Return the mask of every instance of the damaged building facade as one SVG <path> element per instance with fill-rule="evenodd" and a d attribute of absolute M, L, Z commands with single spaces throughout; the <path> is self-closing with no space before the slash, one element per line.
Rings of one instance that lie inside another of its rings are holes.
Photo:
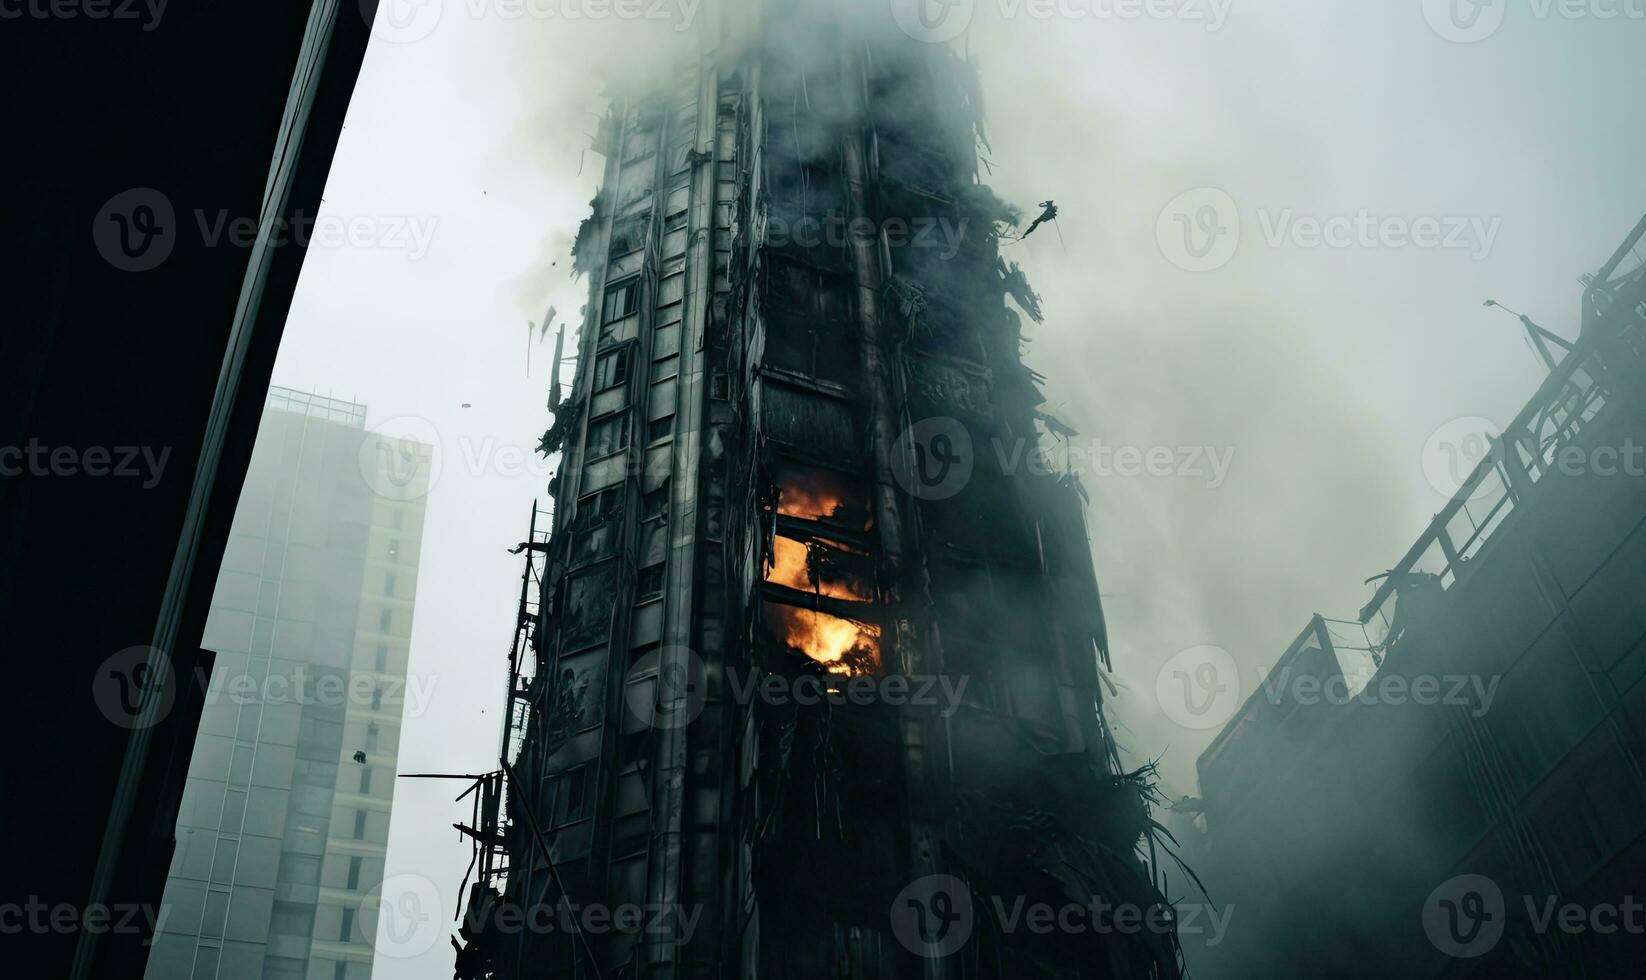
<path fill-rule="evenodd" d="M 1195 974 L 1215 980 L 1292 976 L 1588 978 L 1638 976 L 1646 943 L 1641 888 L 1646 868 L 1646 476 L 1646 271 L 1637 261 L 1646 219 L 1584 288 L 1580 336 L 1570 344 L 1525 324 L 1551 368 L 1548 377 L 1400 563 L 1385 577 L 1356 622 L 1315 617 L 1199 761 L 1204 838 L 1192 860 L 1215 900 L 1236 906 L 1240 920 L 1220 948 L 1188 951 Z M 1369 655 L 1376 672 L 1355 680 L 1353 664 Z"/>
<path fill-rule="evenodd" d="M 1035 374 L 1021 362 L 1022 312 L 1039 320 L 1038 302 L 1017 266 L 1000 259 L 999 236 L 1018 217 L 978 181 L 981 111 L 973 69 L 953 52 L 848 18 L 852 6 L 775 2 L 717 26 L 672 80 L 641 94 L 616 94 L 598 139 L 607 160 L 603 186 L 577 239 L 575 261 L 591 282 L 573 382 L 541 449 L 564 454 L 552 484 L 553 520 L 523 545 L 526 561 L 500 768 L 471 789 L 476 862 L 465 884 L 458 977 L 1178 977 L 1181 966 L 1170 905 L 1157 886 L 1148 772 L 1124 772 L 1103 718 L 1098 670 L 1107 650 L 1080 489 L 1072 478 L 1009 469 L 985 444 L 1046 438 Z M 1025 902 L 1052 908 L 1130 906 L 1150 928 L 1046 935 L 993 914 Z"/>

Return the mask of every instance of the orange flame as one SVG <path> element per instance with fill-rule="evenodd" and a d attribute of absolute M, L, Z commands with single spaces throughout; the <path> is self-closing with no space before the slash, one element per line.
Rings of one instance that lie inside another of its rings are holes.
<path fill-rule="evenodd" d="M 879 626 L 857 622 L 817 611 L 775 603 L 770 605 L 774 626 L 784 642 L 825 667 L 829 673 L 840 675 L 868 674 L 875 670 L 879 663 Z"/>
<path fill-rule="evenodd" d="M 789 467 L 784 474 L 785 478 L 780 486 L 777 510 L 779 514 L 809 520 L 839 520 L 855 513 L 862 518 L 863 530 L 869 527 L 867 501 L 849 485 L 846 476 L 818 468 Z"/>
<path fill-rule="evenodd" d="M 839 580 L 821 580 L 813 582 L 808 564 L 808 545 L 780 535 L 774 538 L 774 551 L 772 567 L 766 577 L 766 581 L 803 591 L 812 592 L 833 598 L 850 599 L 871 599 L 872 595 L 860 588 L 854 588 L 852 583 Z"/>

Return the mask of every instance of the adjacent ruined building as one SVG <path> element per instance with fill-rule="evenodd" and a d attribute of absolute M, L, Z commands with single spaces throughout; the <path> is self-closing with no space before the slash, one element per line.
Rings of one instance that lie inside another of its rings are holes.
<path fill-rule="evenodd" d="M 617 94 L 599 135 L 606 176 L 574 255 L 591 284 L 574 378 L 541 448 L 565 455 L 551 486 L 554 513 L 528 539 L 502 766 L 467 794 L 476 853 L 460 927 L 458 977 L 1136 978 L 1180 975 L 1171 907 L 1157 886 L 1148 772 L 1123 772 L 1100 706 L 1106 642 L 1079 487 L 1071 476 L 1039 475 L 989 447 L 1033 448 L 1048 435 L 1035 375 L 1020 358 L 1024 315 L 1039 320 L 1038 299 L 999 245 L 1019 216 L 980 183 L 977 150 L 984 137 L 976 77 L 957 53 L 846 15 L 855 5 L 773 2 L 707 30 L 701 53 L 655 91 Z M 1037 935 L 999 923 L 994 903 L 1122 904 L 1150 913 L 1151 929 Z M 560 912 L 609 909 L 609 926 Z"/>
<path fill-rule="evenodd" d="M 1216 980 L 1302 976 L 1497 978 L 1639 976 L 1646 935 L 1646 602 L 1646 267 L 1641 264 L 1645 219 L 1597 273 L 1585 277 L 1578 337 L 1565 341 L 1526 324 L 1551 373 L 1475 466 L 1457 472 L 1461 488 L 1390 572 L 1373 579 L 1376 593 L 1354 621 L 1314 618 L 1199 761 L 1204 838 L 1193 861 L 1215 899 L 1237 909 L 1236 923 L 1220 947 L 1188 950 L 1195 976 Z M 1354 676 L 1369 656 L 1376 673 Z"/>

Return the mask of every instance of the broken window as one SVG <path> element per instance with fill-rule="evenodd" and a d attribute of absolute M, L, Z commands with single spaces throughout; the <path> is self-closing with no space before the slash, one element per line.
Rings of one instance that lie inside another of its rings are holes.
<path fill-rule="evenodd" d="M 848 295 L 845 276 L 798 262 L 784 260 L 776 256 L 766 265 L 765 288 L 765 300 L 769 303 L 834 322 L 847 321 L 849 314 Z"/>
<path fill-rule="evenodd" d="M 828 673 L 838 675 L 855 675 L 876 673 L 880 665 L 880 627 L 816 610 L 774 602 L 766 602 L 767 625 L 776 641 L 785 648 L 798 652 L 824 668 Z"/>
<path fill-rule="evenodd" d="M 610 245 L 610 255 L 615 258 L 641 249 L 645 243 L 649 215 L 642 215 L 635 217 L 614 221 Z"/>
<path fill-rule="evenodd" d="M 609 324 L 633 314 L 638 310 L 639 300 L 639 277 L 633 277 L 607 287 L 603 309 L 603 324 Z"/>
<path fill-rule="evenodd" d="M 561 619 L 563 624 L 562 641 L 566 649 L 573 649 L 597 639 L 603 640 L 609 629 L 615 586 L 617 563 L 607 562 L 586 571 L 568 577 Z"/>
<path fill-rule="evenodd" d="M 628 448 L 627 414 L 621 412 L 612 414 L 591 422 L 589 426 L 586 447 L 586 459 L 593 460 L 620 452 Z"/>
<path fill-rule="evenodd" d="M 587 796 L 587 767 L 580 765 L 553 776 L 548 780 L 547 797 L 547 809 L 551 817 L 551 824 L 558 827 L 583 819 Z"/>
<path fill-rule="evenodd" d="M 594 388 L 596 392 L 603 391 L 622 385 L 627 381 L 632 351 L 633 347 L 626 346 L 599 356 L 596 362 Z"/>
<path fill-rule="evenodd" d="M 551 691 L 547 715 L 545 752 L 552 754 L 577 733 L 596 727 L 604 722 L 607 656 L 605 650 L 593 650 L 574 656 L 561 658 Z"/>
<path fill-rule="evenodd" d="M 872 584 L 872 567 L 865 552 L 840 543 L 819 538 L 806 542 L 778 534 L 773 540 L 773 551 L 766 581 L 797 590 L 833 598 L 852 600 L 872 600 L 874 596 Z"/>
<path fill-rule="evenodd" d="M 843 384 L 856 375 L 860 362 L 856 328 L 848 321 L 822 319 L 815 315 L 780 306 L 772 306 L 765 311 L 766 341 L 763 356 L 765 363 L 811 378 Z"/>
<path fill-rule="evenodd" d="M 662 517 L 667 513 L 669 498 L 669 487 L 666 483 L 658 489 L 645 494 L 643 500 L 641 520 L 646 521 Z"/>
<path fill-rule="evenodd" d="M 868 495 L 861 482 L 839 471 L 784 460 L 774 468 L 778 494 L 776 508 L 778 514 L 807 520 L 820 521 L 856 531 L 868 530 L 871 522 Z"/>
<path fill-rule="evenodd" d="M 576 563 L 606 557 L 614 553 L 623 513 L 623 488 L 613 487 L 580 499 L 572 526 L 573 536 L 572 561 Z"/>

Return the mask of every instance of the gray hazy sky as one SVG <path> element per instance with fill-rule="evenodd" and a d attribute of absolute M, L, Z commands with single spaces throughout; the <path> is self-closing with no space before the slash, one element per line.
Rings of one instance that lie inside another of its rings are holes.
<path fill-rule="evenodd" d="M 1043 296 L 1047 322 L 1030 328 L 1029 364 L 1048 377 L 1048 405 L 1092 446 L 1213 450 L 1230 462 L 1226 476 L 1085 474 L 1120 697 L 1109 706 L 1132 759 L 1158 757 L 1174 790 L 1194 793 L 1193 760 L 1215 732 L 1177 726 L 1155 700 L 1156 674 L 1179 650 L 1212 644 L 1234 655 L 1246 695 L 1314 612 L 1349 618 L 1369 594 L 1361 580 L 1395 562 L 1444 499 L 1425 474 L 1425 446 L 1457 419 L 1509 420 L 1541 376 L 1514 320 L 1480 306 L 1490 296 L 1574 335 L 1579 273 L 1597 268 L 1646 209 L 1639 97 L 1646 74 L 1646 25 L 1623 0 L 1595 0 L 1618 18 L 1539 16 L 1542 0 L 1512 0 L 1503 26 L 1476 44 L 1454 44 L 1430 25 L 1426 0 L 1219 0 L 1216 30 L 1206 0 L 1171 18 L 1110 18 L 1111 0 L 1065 0 L 1043 19 L 1029 0 L 976 0 L 962 45 L 981 61 L 995 191 L 1027 210 L 1048 197 L 1059 203 L 1061 238 L 1047 228 L 1008 250 Z M 326 192 L 323 214 L 357 221 L 353 244 L 311 246 L 274 381 L 366 402 L 370 421 L 437 440 L 442 466 L 429 500 L 411 662 L 434 698 L 403 730 L 400 771 L 476 772 L 495 768 L 505 669 L 521 565 L 504 550 L 519 541 L 551 471 L 530 450 L 550 419 L 544 405 L 551 342 L 534 346 L 526 374 L 527 326 L 551 304 L 575 324 L 586 295 L 569 277 L 568 249 L 604 163 L 586 148 L 600 104 L 598 71 L 652 61 L 673 42 L 686 6 L 666 0 L 672 20 L 597 19 L 589 1 L 432 0 L 414 9 L 385 0 Z M 449 920 L 470 849 L 449 826 L 469 813 L 452 802 L 458 783 L 400 781 L 387 872 L 421 874 L 440 886 Z M 1200 187 L 1224 191 L 1239 215 L 1240 246 L 1219 269 L 1191 273 L 1174 264 L 1172 201 Z M 1306 221 L 1360 216 L 1473 224 L 1464 248 L 1420 247 L 1394 240 L 1310 246 Z M 451 953 L 443 938 L 423 957 L 378 961 L 379 976 L 449 977 Z M 394 9 L 416 11 L 401 29 L 382 21 Z"/>

